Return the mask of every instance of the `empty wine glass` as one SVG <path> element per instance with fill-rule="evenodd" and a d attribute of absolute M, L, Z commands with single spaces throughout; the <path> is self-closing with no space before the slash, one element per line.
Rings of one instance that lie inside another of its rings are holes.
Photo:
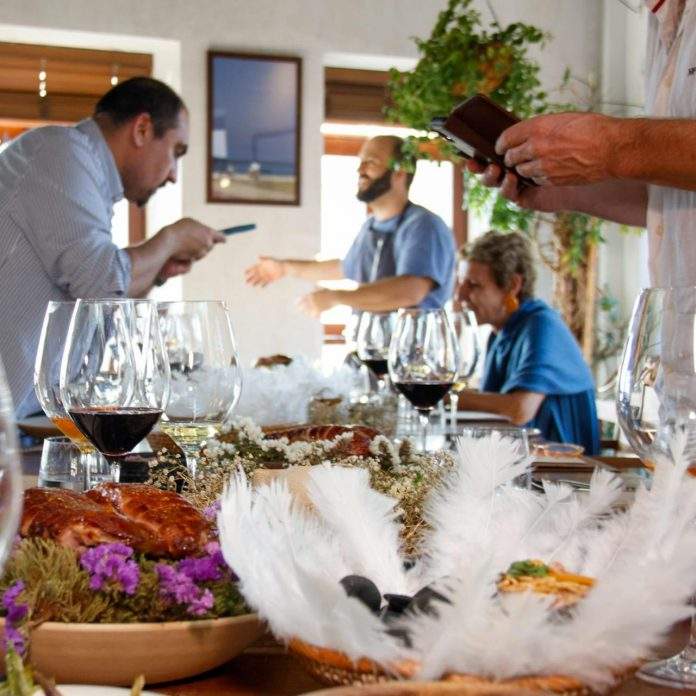
<path fill-rule="evenodd" d="M 388 377 L 388 360 L 389 348 L 396 316 L 394 312 L 371 312 L 363 311 L 360 316 L 357 333 L 357 348 L 358 356 L 363 364 L 367 366 L 377 380 L 379 393 L 383 391 Z"/>
<path fill-rule="evenodd" d="M 16 435 L 16 428 L 14 418 L 14 410 L 2 363 L 0 360 L 0 569 L 4 566 L 18 527 L 21 511 L 22 489 L 21 473 Z"/>
<path fill-rule="evenodd" d="M 63 404 L 60 393 L 60 372 L 61 360 L 75 303 L 71 301 L 49 301 L 44 317 L 34 368 L 34 389 L 39 403 L 46 414 L 60 431 L 74 442 L 79 449 L 73 467 L 77 470 L 86 472 L 87 479 L 91 481 L 92 475 L 98 477 L 104 469 L 105 463 L 103 459 L 86 437 L 77 427 L 68 414 Z"/>
<path fill-rule="evenodd" d="M 61 364 L 60 387 L 62 401 L 69 415 L 83 434 L 113 464 L 120 464 L 125 456 L 149 433 L 161 416 L 169 394 L 169 369 L 159 328 L 156 303 L 148 300 L 108 299 L 104 300 L 78 300 L 73 311 Z"/>
<path fill-rule="evenodd" d="M 469 387 L 469 380 L 475 371 L 481 352 L 478 331 L 478 325 L 473 311 L 462 308 L 452 313 L 452 325 L 458 340 L 460 357 L 457 381 L 453 384 L 450 394 L 450 409 L 452 430 L 456 430 L 459 398 L 458 394 Z"/>
<path fill-rule="evenodd" d="M 456 381 L 459 362 L 459 349 L 453 329 L 444 310 L 403 309 L 399 311 L 391 342 L 388 360 L 389 373 L 393 386 L 406 397 L 418 411 L 421 423 L 423 451 L 427 449 L 429 413 L 445 395 Z"/>
<path fill-rule="evenodd" d="M 232 412 L 241 394 L 242 378 L 230 314 L 225 302 L 216 301 L 159 302 L 158 308 L 161 328 L 171 373 L 170 399 L 159 429 L 168 434 L 185 453 L 188 470 L 195 475 L 197 458 L 202 442 L 217 434 L 218 427 Z"/>
<path fill-rule="evenodd" d="M 649 469 L 657 457 L 671 459 L 674 444 L 678 439 L 684 446 L 683 455 L 688 459 L 690 473 L 696 474 L 696 352 L 694 344 L 696 333 L 696 288 L 653 288 L 642 291 L 635 304 L 620 367 L 617 395 L 617 412 L 620 425 L 632 448 Z M 648 682 L 679 688 L 696 688 L 696 625 L 693 619 L 689 643 L 682 653 L 665 660 L 647 663 L 638 670 L 637 675 Z"/>

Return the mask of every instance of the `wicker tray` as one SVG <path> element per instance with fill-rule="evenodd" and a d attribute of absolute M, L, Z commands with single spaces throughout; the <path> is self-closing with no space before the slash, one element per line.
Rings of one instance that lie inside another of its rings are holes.
<path fill-rule="evenodd" d="M 392 693 L 396 696 L 415 696 L 419 694 L 453 694 L 489 696 L 521 696 L 525 694 L 541 694 L 571 696 L 592 696 L 596 693 L 577 679 L 562 675 L 527 676 L 494 682 L 488 679 L 473 675 L 449 675 L 439 682 L 423 683 L 405 683 L 401 681 L 391 685 L 383 683 L 413 677 L 418 667 L 417 662 L 405 661 L 392 666 L 390 673 L 368 658 L 363 658 L 353 661 L 342 652 L 310 645 L 294 637 L 289 643 L 288 648 L 301 662 L 310 674 L 321 683 L 332 686 L 346 686 L 380 684 L 374 689 L 366 688 L 355 691 L 356 696 L 380 696 Z M 352 695 L 353 689 L 342 689 L 337 691 L 331 691 L 332 696 Z M 616 686 L 627 676 L 627 672 L 617 678 Z"/>

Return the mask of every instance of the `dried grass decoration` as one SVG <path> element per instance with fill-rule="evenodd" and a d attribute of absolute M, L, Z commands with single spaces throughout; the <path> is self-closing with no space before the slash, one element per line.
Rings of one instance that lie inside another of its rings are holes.
<path fill-rule="evenodd" d="M 404 666 L 415 667 L 408 676 L 428 682 L 456 674 L 516 688 L 522 683 L 537 691 L 556 683 L 562 692 L 606 691 L 616 682 L 616 675 L 649 656 L 673 623 L 690 616 L 689 598 L 696 586 L 696 479 L 687 477 L 682 443 L 675 443 L 675 461 L 658 461 L 651 489 L 639 488 L 632 506 L 624 512 L 611 512 L 621 490 L 620 480 L 605 470 L 594 471 L 589 492 L 580 495 L 564 484 L 546 483 L 541 494 L 511 484 L 530 464 L 516 464 L 512 443 L 496 434 L 489 439 L 459 442 L 456 465 L 426 499 L 424 517 L 427 524 L 422 553 L 415 561 L 403 555 L 395 500 L 371 487 L 368 470 L 325 465 L 311 468 L 307 492 L 315 512 L 295 503 L 285 483 L 276 481 L 253 491 L 241 469 L 225 491 L 218 520 L 223 555 L 240 578 L 240 588 L 248 603 L 267 620 L 278 639 L 314 647 L 318 665 L 331 665 L 338 654 L 356 666 L 372 663 L 374 680 L 404 674 Z M 539 558 L 547 568 L 559 564 L 575 577 L 595 579 L 586 595 L 572 606 L 555 608 L 556 596 L 528 592 L 498 592 L 501 574 L 515 562 Z M 343 664 L 340 671 L 324 669 L 327 681 L 364 680 L 360 674 Z"/>
<path fill-rule="evenodd" d="M 152 465 L 150 483 L 162 488 L 177 489 L 200 510 L 217 504 L 225 487 L 237 470 L 241 469 L 251 480 L 256 471 L 302 468 L 328 463 L 339 464 L 343 467 L 365 470 L 373 488 L 397 501 L 403 524 L 401 528 L 402 538 L 409 553 L 415 552 L 423 532 L 423 502 L 429 491 L 453 465 L 453 457 L 447 452 L 424 454 L 417 451 L 407 439 L 396 445 L 384 436 L 378 435 L 370 442 L 367 454 L 355 455 L 350 447 L 351 433 L 341 434 L 329 440 L 300 441 L 290 442 L 287 437 L 269 437 L 251 420 L 243 418 L 234 421 L 224 426 L 218 438 L 207 442 L 202 452 L 195 477 L 191 477 L 182 459 L 160 451 L 157 463 Z"/>

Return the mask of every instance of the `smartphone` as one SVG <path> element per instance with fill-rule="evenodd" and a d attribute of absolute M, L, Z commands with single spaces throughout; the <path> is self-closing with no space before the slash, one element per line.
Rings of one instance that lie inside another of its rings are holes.
<path fill-rule="evenodd" d="M 521 186 L 537 186 L 533 180 L 521 176 L 512 168 L 507 167 L 504 163 L 504 157 L 495 152 L 495 143 L 502 132 L 520 120 L 513 114 L 504 109 L 483 94 L 477 94 L 459 105 L 446 117 L 435 117 L 430 124 L 430 128 L 452 143 L 462 155 L 483 164 L 496 163 L 506 171 L 512 171 L 518 178 Z"/>
<path fill-rule="evenodd" d="M 227 236 L 248 231 L 252 231 L 256 229 L 256 223 L 249 223 L 235 226 L 220 230 L 221 233 Z"/>

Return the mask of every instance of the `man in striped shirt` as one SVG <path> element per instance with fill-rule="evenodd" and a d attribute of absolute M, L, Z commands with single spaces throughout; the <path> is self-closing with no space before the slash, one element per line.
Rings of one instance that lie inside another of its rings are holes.
<path fill-rule="evenodd" d="M 215 244 L 226 240 L 221 234 L 188 217 L 165 227 L 144 243 L 120 250 L 111 239 L 113 204 L 124 198 L 143 206 L 158 188 L 176 180 L 178 160 L 188 148 L 188 111 L 179 96 L 163 83 L 149 78 L 133 78 L 114 87 L 98 101 L 93 117 L 72 127 L 50 126 L 31 130 L 12 143 L 0 156 L 0 350 L 18 418 L 40 410 L 33 392 L 32 371 L 44 313 L 48 300 L 145 295 L 154 284 L 190 270 L 192 263 L 204 257 Z"/>

